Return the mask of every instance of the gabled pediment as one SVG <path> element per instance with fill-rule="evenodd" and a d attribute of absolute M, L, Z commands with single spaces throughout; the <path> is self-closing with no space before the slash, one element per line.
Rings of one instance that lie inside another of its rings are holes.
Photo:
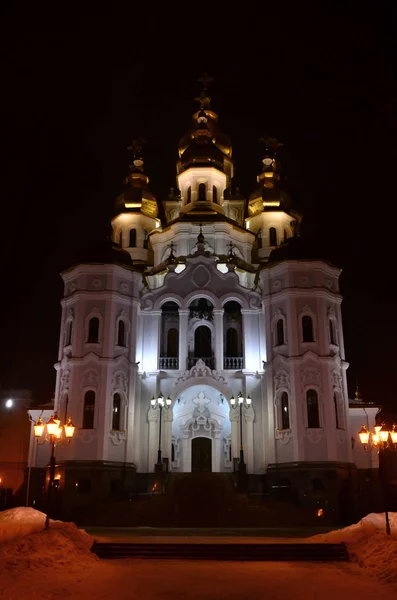
<path fill-rule="evenodd" d="M 164 278 L 163 285 L 158 288 L 147 293 L 142 296 L 142 305 L 144 310 L 155 309 L 159 309 L 165 298 L 179 297 L 181 300 L 196 292 L 207 293 L 211 297 L 220 298 L 230 296 L 235 296 L 242 299 L 246 308 L 248 297 L 251 303 L 253 294 L 258 296 L 258 305 L 260 305 L 260 298 L 259 294 L 241 286 L 238 275 L 232 270 L 225 272 L 220 271 L 217 267 L 219 261 L 217 256 L 201 254 L 197 256 L 186 257 L 186 267 L 182 272 L 169 271 Z"/>

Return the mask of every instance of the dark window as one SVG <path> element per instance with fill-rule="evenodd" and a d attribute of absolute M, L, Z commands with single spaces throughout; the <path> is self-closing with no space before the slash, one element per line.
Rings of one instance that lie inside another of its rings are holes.
<path fill-rule="evenodd" d="M 198 200 L 201 201 L 205 201 L 206 199 L 206 186 L 204 183 L 200 183 L 198 187 Z"/>
<path fill-rule="evenodd" d="M 66 346 L 71 345 L 72 341 L 72 337 L 73 323 L 72 321 L 69 321 L 67 325 L 67 333 Z"/>
<path fill-rule="evenodd" d="M 339 419 L 339 418 L 338 399 L 336 394 L 334 393 L 333 397 L 334 405 L 335 416 L 336 428 L 338 429 L 340 428 Z"/>
<path fill-rule="evenodd" d="M 270 246 L 276 246 L 277 244 L 277 232 L 275 228 L 273 227 L 269 229 Z"/>
<path fill-rule="evenodd" d="M 213 189 L 213 202 L 216 203 L 217 203 L 217 188 L 214 184 Z"/>
<path fill-rule="evenodd" d="M 277 321 L 276 328 L 277 345 L 282 345 L 285 343 L 284 336 L 284 323 L 282 318 Z"/>
<path fill-rule="evenodd" d="M 226 357 L 239 357 L 238 344 L 238 338 L 236 329 L 232 328 L 228 328 L 226 334 Z"/>
<path fill-rule="evenodd" d="M 281 398 L 281 423 L 282 429 L 290 429 L 289 410 L 288 394 L 285 392 L 283 392 Z"/>
<path fill-rule="evenodd" d="M 175 460 L 175 445 L 176 444 L 172 443 L 171 448 L 171 462 L 174 462 Z"/>
<path fill-rule="evenodd" d="M 85 494 L 89 494 L 91 491 L 91 480 L 89 479 L 79 479 L 76 483 L 76 488 L 78 492 L 78 493 Z"/>
<path fill-rule="evenodd" d="M 175 328 L 171 328 L 168 330 L 167 339 L 167 357 L 178 357 L 179 335 L 179 331 Z"/>
<path fill-rule="evenodd" d="M 257 234 L 257 245 L 258 249 L 261 249 L 262 247 L 262 232 L 260 229 Z"/>
<path fill-rule="evenodd" d="M 118 323 L 117 345 L 120 346 L 124 347 L 125 345 L 125 324 L 124 322 L 121 318 Z"/>
<path fill-rule="evenodd" d="M 98 343 L 99 337 L 99 319 L 96 317 L 94 317 L 90 319 L 89 323 L 88 334 L 88 338 L 87 342 L 90 343 Z"/>
<path fill-rule="evenodd" d="M 136 233 L 136 229 L 131 229 L 129 233 L 129 247 L 136 247 L 136 239 L 137 235 Z"/>
<path fill-rule="evenodd" d="M 310 316 L 306 315 L 302 317 L 302 329 L 303 341 L 306 342 L 312 342 L 314 341 L 313 334 L 313 326 L 312 319 Z"/>
<path fill-rule="evenodd" d="M 112 424 L 112 430 L 120 431 L 121 413 L 121 397 L 119 393 L 115 393 L 113 397 L 113 403 Z"/>
<path fill-rule="evenodd" d="M 144 235 L 143 246 L 144 249 L 148 249 L 148 244 L 149 238 L 148 233 L 145 229 L 144 231 Z"/>
<path fill-rule="evenodd" d="M 329 329 L 330 343 L 334 345 L 336 344 L 334 326 L 334 324 L 332 319 L 329 319 Z"/>
<path fill-rule="evenodd" d="M 311 480 L 312 486 L 312 490 L 315 491 L 323 491 L 326 489 L 322 480 L 318 478 L 314 478 Z"/>
<path fill-rule="evenodd" d="M 189 186 L 187 190 L 187 198 L 186 202 L 188 205 L 191 201 L 191 186 Z"/>
<path fill-rule="evenodd" d="M 84 405 L 83 422 L 82 429 L 93 429 L 94 427 L 95 400 L 95 391 L 90 390 L 85 393 L 84 400 Z"/>
<path fill-rule="evenodd" d="M 317 392 L 313 389 L 309 389 L 306 394 L 307 407 L 308 425 L 309 428 L 320 428 L 319 414 L 318 397 Z"/>
<path fill-rule="evenodd" d="M 112 494 L 119 494 L 122 490 L 122 483 L 120 479 L 112 479 L 110 485 L 110 490 Z"/>
<path fill-rule="evenodd" d="M 122 231 L 120 231 L 119 242 L 119 246 L 122 247 L 123 237 Z"/>
<path fill-rule="evenodd" d="M 206 358 L 212 356 L 211 339 L 211 331 L 208 327 L 204 326 L 199 326 L 195 331 L 195 335 L 194 339 L 195 341 L 194 352 L 194 356 L 198 358 Z"/>

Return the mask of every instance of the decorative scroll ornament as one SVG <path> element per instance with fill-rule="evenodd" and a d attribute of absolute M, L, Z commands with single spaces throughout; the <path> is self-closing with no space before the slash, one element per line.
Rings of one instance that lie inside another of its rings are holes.
<path fill-rule="evenodd" d="M 70 370 L 65 370 L 62 372 L 61 379 L 61 390 L 62 392 L 67 390 L 69 389 L 70 379 L 70 374 L 71 376 Z"/>
<path fill-rule="evenodd" d="M 302 389 L 310 385 L 314 385 L 321 389 L 321 375 L 316 369 L 312 368 L 308 368 L 301 371 L 301 377 Z"/>
<path fill-rule="evenodd" d="M 199 377 L 207 377 L 212 378 L 221 383 L 226 385 L 227 381 L 225 377 L 221 376 L 216 370 L 211 370 L 205 363 L 201 358 L 196 363 L 190 370 L 186 370 L 181 377 L 176 380 L 176 385 L 184 382 L 189 379 Z"/>
<path fill-rule="evenodd" d="M 83 389 L 87 387 L 89 387 L 97 389 L 99 386 L 100 379 L 100 375 L 97 371 L 90 369 L 83 373 L 81 380 L 81 389 Z"/>
<path fill-rule="evenodd" d="M 280 370 L 275 376 L 274 379 L 274 383 L 275 391 L 277 392 L 280 388 L 285 389 L 289 391 L 290 389 L 290 377 L 288 372 L 284 370 Z"/>
<path fill-rule="evenodd" d="M 128 378 L 126 374 L 122 371 L 118 371 L 114 373 L 112 380 L 112 388 L 114 391 L 119 390 L 125 392 L 123 393 L 127 393 L 128 389 Z"/>

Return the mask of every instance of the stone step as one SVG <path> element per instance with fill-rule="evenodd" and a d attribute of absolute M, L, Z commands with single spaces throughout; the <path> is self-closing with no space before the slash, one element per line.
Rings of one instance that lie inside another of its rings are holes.
<path fill-rule="evenodd" d="M 345 543 L 339 543 L 242 543 L 129 543 L 107 542 L 95 542 L 91 550 L 100 558 L 107 559 L 132 558 L 163 559 L 217 560 L 242 561 L 310 561 L 319 562 L 348 561 L 349 557 Z"/>

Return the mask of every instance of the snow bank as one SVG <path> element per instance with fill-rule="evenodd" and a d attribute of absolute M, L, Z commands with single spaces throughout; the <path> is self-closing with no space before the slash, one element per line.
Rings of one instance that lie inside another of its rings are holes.
<path fill-rule="evenodd" d="M 86 565 L 99 559 L 89 551 L 95 539 L 83 530 L 78 529 L 74 523 L 68 523 L 50 520 L 50 528 L 45 530 L 45 514 L 32 508 L 19 507 L 0 513 L 0 565 L 0 572 L 18 573 L 30 569 L 56 566 L 80 569 Z"/>
<path fill-rule="evenodd" d="M 371 513 L 357 523 L 342 529 L 333 531 L 308 538 L 307 542 L 345 542 L 348 548 L 350 558 L 382 581 L 397 582 L 397 513 L 389 513 L 389 519 L 391 530 L 391 536 L 385 534 L 385 513 Z"/>
<path fill-rule="evenodd" d="M 26 507 L 18 507 L 0 512 L 0 543 L 25 536 L 42 530 L 44 529 L 46 516 L 45 514 L 32 508 Z"/>

